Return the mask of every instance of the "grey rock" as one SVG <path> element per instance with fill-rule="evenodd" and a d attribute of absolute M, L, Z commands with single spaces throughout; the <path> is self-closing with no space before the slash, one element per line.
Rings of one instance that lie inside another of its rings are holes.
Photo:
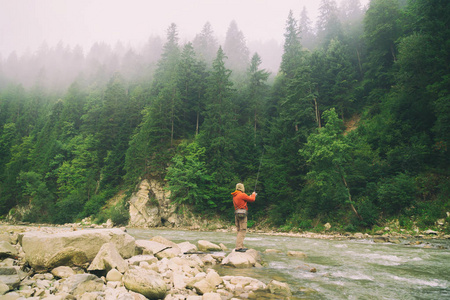
<path fill-rule="evenodd" d="M 222 299 L 220 294 L 218 293 L 206 293 L 204 294 L 203 295 L 202 300 L 220 300 Z"/>
<path fill-rule="evenodd" d="M 123 273 L 128 269 L 128 265 L 124 259 L 121 256 L 116 247 L 114 243 L 105 243 L 100 250 L 90 265 L 87 271 L 106 270 L 107 272 L 112 269 L 116 269 L 120 272 Z"/>
<path fill-rule="evenodd" d="M 172 248 L 169 246 L 165 245 L 158 242 L 146 240 L 136 240 L 135 245 L 136 243 L 137 252 L 145 255 L 145 254 L 149 255 L 147 254 L 153 255 L 162 251 L 165 249 Z"/>
<path fill-rule="evenodd" d="M 60 288 L 60 292 L 65 292 L 71 294 L 75 296 L 80 296 L 85 293 L 94 292 L 100 292 L 104 291 L 105 287 L 103 281 L 95 275 L 91 274 L 76 274 L 66 279 L 62 284 Z"/>
<path fill-rule="evenodd" d="M 159 260 L 153 255 L 136 255 L 126 260 L 128 264 L 137 266 L 142 262 L 146 262 L 149 264 L 155 263 Z"/>
<path fill-rule="evenodd" d="M 155 272 L 141 268 L 137 268 L 135 269 L 131 269 L 126 272 L 123 277 L 123 281 L 126 288 L 137 293 L 139 293 L 150 299 L 162 299 L 166 296 L 167 292 L 167 288 L 165 282 L 162 277 Z"/>
<path fill-rule="evenodd" d="M 16 257 L 18 254 L 18 252 L 16 248 L 12 246 L 9 242 L 2 240 L 0 242 L 0 258 L 5 257 Z"/>
<path fill-rule="evenodd" d="M 237 268 L 247 268 L 256 266 L 260 261 L 260 256 L 259 252 L 253 249 L 250 249 L 245 252 L 237 252 L 233 251 L 226 257 L 223 260 L 221 264 L 224 265 L 231 266 Z"/>
<path fill-rule="evenodd" d="M 306 254 L 300 251 L 289 251 L 288 250 L 287 255 L 290 256 L 298 258 L 306 258 L 307 256 Z"/>
<path fill-rule="evenodd" d="M 113 229 L 100 229 L 76 231 L 70 232 L 48 233 L 37 231 L 32 231 L 21 234 L 20 239 L 23 250 L 25 253 L 25 259 L 35 270 L 39 271 L 56 267 L 60 265 L 64 265 L 69 266 L 73 265 L 82 267 L 93 260 L 104 243 L 114 243 L 122 257 L 127 258 L 135 254 L 135 239 L 118 228 Z"/>
<path fill-rule="evenodd" d="M 191 252 L 195 252 L 197 251 L 197 247 L 193 244 L 189 242 L 184 242 L 177 244 L 180 249 L 181 253 Z"/>
<path fill-rule="evenodd" d="M 267 289 L 271 292 L 270 293 L 283 296 L 288 297 L 292 296 L 292 293 L 288 284 L 274 280 L 273 280 L 267 285 Z"/>
<path fill-rule="evenodd" d="M 60 266 L 58 267 L 53 269 L 51 272 L 55 277 L 60 278 L 67 278 L 71 276 L 75 275 L 75 271 L 71 268 L 66 266 Z"/>
<path fill-rule="evenodd" d="M 208 280 L 204 279 L 202 279 L 194 284 L 194 288 L 197 293 L 201 295 L 212 292 L 214 291 L 214 287 Z"/>
<path fill-rule="evenodd" d="M 107 274 L 106 276 L 106 280 L 109 281 L 121 281 L 122 279 L 122 273 L 115 269 L 111 269 Z"/>
<path fill-rule="evenodd" d="M 2 282 L 0 282 L 0 295 L 3 295 L 7 293 L 10 289 L 10 287 L 6 284 Z"/>
<path fill-rule="evenodd" d="M 19 269 L 16 267 L 0 267 L 0 282 L 4 283 L 5 284 L 11 289 L 17 288 L 19 286 L 21 279 L 20 272 L 19 274 Z"/>
<path fill-rule="evenodd" d="M 222 251 L 221 247 L 220 246 L 205 240 L 199 240 L 198 243 L 198 247 L 199 251 Z"/>

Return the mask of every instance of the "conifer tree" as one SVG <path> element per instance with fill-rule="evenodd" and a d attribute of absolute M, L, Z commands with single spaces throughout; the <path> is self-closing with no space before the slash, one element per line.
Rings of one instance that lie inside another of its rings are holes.
<path fill-rule="evenodd" d="M 204 60 L 210 67 L 214 59 L 219 46 L 210 22 L 206 22 L 202 29 L 201 33 L 196 35 L 192 43 L 196 53 L 198 53 L 200 59 Z"/>
<path fill-rule="evenodd" d="M 262 110 L 266 103 L 267 93 L 268 91 L 267 80 L 270 74 L 264 69 L 259 69 L 262 62 L 260 56 L 256 52 L 252 57 L 251 62 L 249 68 L 247 72 L 248 80 L 248 88 L 247 86 L 248 94 L 248 100 L 247 100 L 249 108 L 248 114 L 254 116 L 249 118 L 249 122 L 253 123 L 254 133 L 254 142 L 256 146 L 257 140 L 257 132 L 258 128 L 262 126 Z M 247 114 L 246 110 L 243 115 Z"/>
<path fill-rule="evenodd" d="M 233 85 L 230 80 L 231 70 L 227 69 L 225 65 L 226 56 L 220 46 L 216 58 L 213 62 L 213 68 L 207 80 L 205 119 L 200 129 L 199 140 L 200 147 L 206 147 L 205 156 L 207 166 L 215 186 L 217 194 L 216 204 L 220 210 L 227 208 L 225 204 L 229 199 L 227 192 L 231 187 L 235 174 L 234 155 L 239 152 L 236 142 L 237 126 L 235 111 L 232 106 Z"/>
<path fill-rule="evenodd" d="M 238 71 L 245 71 L 248 65 L 249 61 L 249 51 L 245 39 L 243 32 L 239 30 L 236 21 L 233 20 L 230 24 L 226 34 L 225 41 L 223 48 L 224 52 L 228 58 L 226 62 L 226 66 L 230 69 Z"/>
<path fill-rule="evenodd" d="M 335 0 L 322 0 L 319 9 L 319 15 L 316 26 L 317 34 L 319 40 L 322 45 L 326 48 L 332 39 L 336 39 L 343 40 L 343 31 L 341 22 L 339 18 L 339 11 Z"/>
<path fill-rule="evenodd" d="M 313 50 L 315 42 L 315 37 L 312 26 L 312 22 L 309 17 L 308 14 L 306 7 L 303 7 L 300 17 L 299 22 L 299 31 L 302 42 L 302 45 L 310 50 Z"/>

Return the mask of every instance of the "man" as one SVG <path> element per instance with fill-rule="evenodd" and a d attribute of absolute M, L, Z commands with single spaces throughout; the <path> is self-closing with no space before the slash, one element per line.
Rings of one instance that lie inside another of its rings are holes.
<path fill-rule="evenodd" d="M 236 246 L 235 251 L 240 252 L 244 252 L 248 249 L 243 245 L 247 227 L 247 213 L 248 211 L 247 202 L 254 202 L 257 194 L 254 191 L 250 197 L 245 192 L 245 186 L 241 183 L 236 184 L 236 191 L 232 193 L 233 198 L 233 202 L 235 210 L 235 222 L 237 229 L 237 233 Z"/>

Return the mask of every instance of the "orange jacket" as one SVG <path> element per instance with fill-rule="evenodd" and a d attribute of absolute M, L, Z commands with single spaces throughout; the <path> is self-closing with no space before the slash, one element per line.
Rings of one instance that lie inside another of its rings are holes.
<path fill-rule="evenodd" d="M 254 202 L 256 197 L 256 194 L 253 194 L 250 196 L 240 191 L 237 190 L 234 192 L 230 194 L 233 195 L 233 202 L 235 209 L 244 209 L 248 210 L 247 203 L 248 202 Z"/>

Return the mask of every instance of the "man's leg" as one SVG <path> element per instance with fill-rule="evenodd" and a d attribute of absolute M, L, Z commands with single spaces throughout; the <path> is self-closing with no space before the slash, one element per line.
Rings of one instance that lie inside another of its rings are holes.
<path fill-rule="evenodd" d="M 235 217 L 235 221 L 237 229 L 236 249 L 239 249 L 244 248 L 244 239 L 246 234 L 247 224 L 247 217 L 241 218 L 239 218 Z"/>

